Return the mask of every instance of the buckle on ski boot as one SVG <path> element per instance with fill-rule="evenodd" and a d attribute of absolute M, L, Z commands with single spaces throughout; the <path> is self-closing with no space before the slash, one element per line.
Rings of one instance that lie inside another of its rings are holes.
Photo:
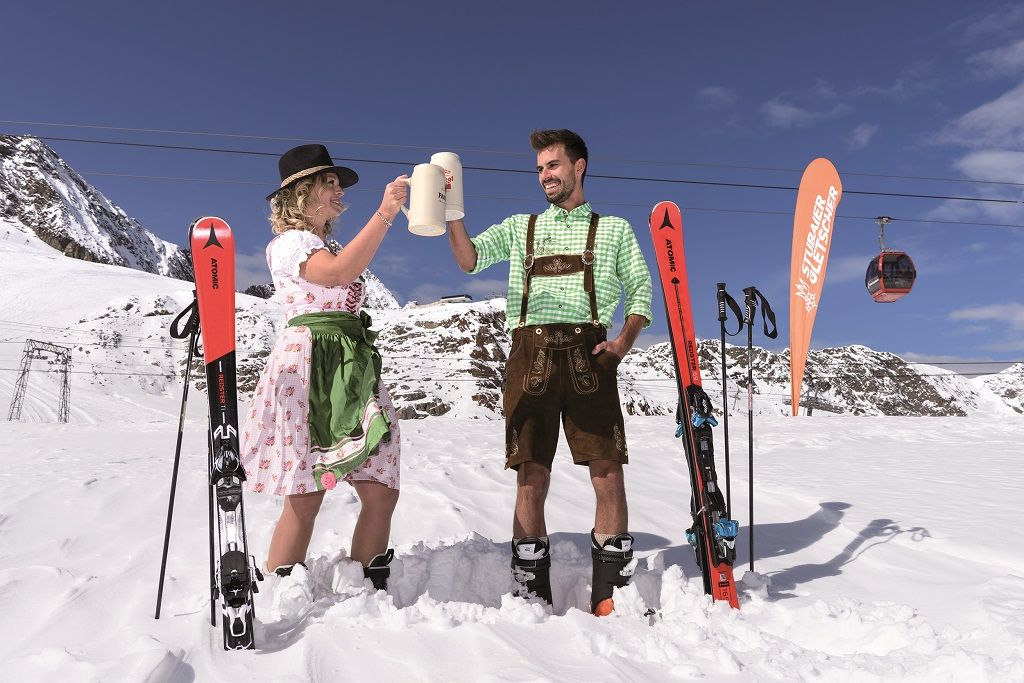
<path fill-rule="evenodd" d="M 550 572 L 551 560 L 548 542 L 534 536 L 529 536 L 512 542 L 512 552 L 511 571 L 513 580 L 516 585 L 513 591 L 515 597 L 527 598 L 533 595 L 552 605 L 552 594 L 550 582 Z"/>
<path fill-rule="evenodd" d="M 389 549 L 384 553 L 380 553 L 373 557 L 368 565 L 363 567 L 364 578 L 369 578 L 375 590 L 387 590 L 387 583 L 390 576 L 390 564 L 394 556 L 394 549 Z"/>
<path fill-rule="evenodd" d="M 628 584 L 634 570 L 628 565 L 632 562 L 634 537 L 625 531 L 606 541 L 603 545 L 599 545 L 594 530 L 591 532 L 593 566 L 591 612 L 597 616 L 608 616 L 614 609 L 612 598 L 614 587 L 622 588 Z"/>

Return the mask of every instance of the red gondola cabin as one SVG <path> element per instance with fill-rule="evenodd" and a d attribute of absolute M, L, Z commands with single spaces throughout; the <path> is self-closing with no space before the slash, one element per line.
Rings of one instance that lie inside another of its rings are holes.
<path fill-rule="evenodd" d="M 875 302 L 884 303 L 896 301 L 910 292 L 916 278 L 916 270 L 912 260 L 909 255 L 903 252 L 886 250 L 882 252 L 869 263 L 865 280 L 866 287 Z"/>

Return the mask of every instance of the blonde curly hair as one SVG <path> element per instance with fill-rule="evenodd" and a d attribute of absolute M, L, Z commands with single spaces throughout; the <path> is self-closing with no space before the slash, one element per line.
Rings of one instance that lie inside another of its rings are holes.
<path fill-rule="evenodd" d="M 271 212 L 269 218 L 273 233 L 278 235 L 291 230 L 300 230 L 314 232 L 316 228 L 310 223 L 306 213 L 306 201 L 312 192 L 326 184 L 324 177 L 327 174 L 318 174 L 311 178 L 303 179 L 292 186 L 280 191 L 270 200 Z M 326 222 L 324 238 L 331 234 L 333 226 L 338 218 Z M 342 212 L 348 208 L 342 203 Z"/>

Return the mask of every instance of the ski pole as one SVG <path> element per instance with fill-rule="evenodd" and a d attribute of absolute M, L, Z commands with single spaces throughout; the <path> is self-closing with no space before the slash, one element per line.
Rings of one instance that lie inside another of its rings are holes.
<path fill-rule="evenodd" d="M 721 357 L 723 416 L 726 480 L 726 517 L 731 519 L 731 485 L 729 439 L 727 396 L 726 354 L 725 338 L 727 334 L 733 336 L 739 333 L 743 326 L 743 315 L 736 301 L 726 292 L 726 283 L 717 283 L 718 319 L 720 323 L 720 343 Z M 726 329 L 726 323 L 728 319 L 727 304 L 734 313 L 739 323 L 737 331 L 729 334 Z"/>
<path fill-rule="evenodd" d="M 193 356 L 197 353 L 196 349 L 199 329 L 196 296 L 193 290 L 193 301 L 172 322 L 170 333 L 173 338 L 179 339 L 188 337 L 188 352 L 184 385 L 180 413 L 175 453 L 169 497 L 167 517 L 158 586 L 158 593 L 156 602 L 155 619 L 159 619 L 160 615 L 172 518 L 180 456 Z M 188 318 L 183 329 L 178 326 L 187 313 Z"/>
<path fill-rule="evenodd" d="M 753 359 L 752 346 L 753 322 L 756 306 L 755 287 L 751 286 L 744 289 L 745 301 L 745 313 L 744 322 L 747 326 L 747 360 L 748 402 L 748 466 L 749 544 L 749 553 L 750 571 L 754 572 L 754 497 L 753 493 L 754 465 L 753 432 L 753 378 L 752 367 Z"/>
<path fill-rule="evenodd" d="M 749 538 L 750 570 L 754 571 L 754 523 L 753 519 L 754 501 L 753 482 L 754 460 L 753 429 L 753 373 L 752 369 L 753 359 L 752 346 L 753 324 L 758 302 L 760 302 L 763 324 L 763 331 L 766 337 L 773 339 L 777 338 L 778 334 L 775 315 L 767 299 L 753 285 L 744 289 L 746 308 L 745 322 L 748 326 L 747 345 L 748 389 L 748 402 L 749 490 L 750 533 Z"/>

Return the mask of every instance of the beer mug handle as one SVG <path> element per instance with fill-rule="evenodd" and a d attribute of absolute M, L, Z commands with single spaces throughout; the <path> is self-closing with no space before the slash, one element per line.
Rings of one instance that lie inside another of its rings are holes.
<path fill-rule="evenodd" d="M 409 210 L 404 203 L 400 208 L 404 215 L 409 219 Z M 407 186 L 411 188 L 412 184 L 412 178 L 405 178 L 401 179 Z M 408 200 L 411 201 L 411 193 L 407 193 L 410 199 Z"/>

